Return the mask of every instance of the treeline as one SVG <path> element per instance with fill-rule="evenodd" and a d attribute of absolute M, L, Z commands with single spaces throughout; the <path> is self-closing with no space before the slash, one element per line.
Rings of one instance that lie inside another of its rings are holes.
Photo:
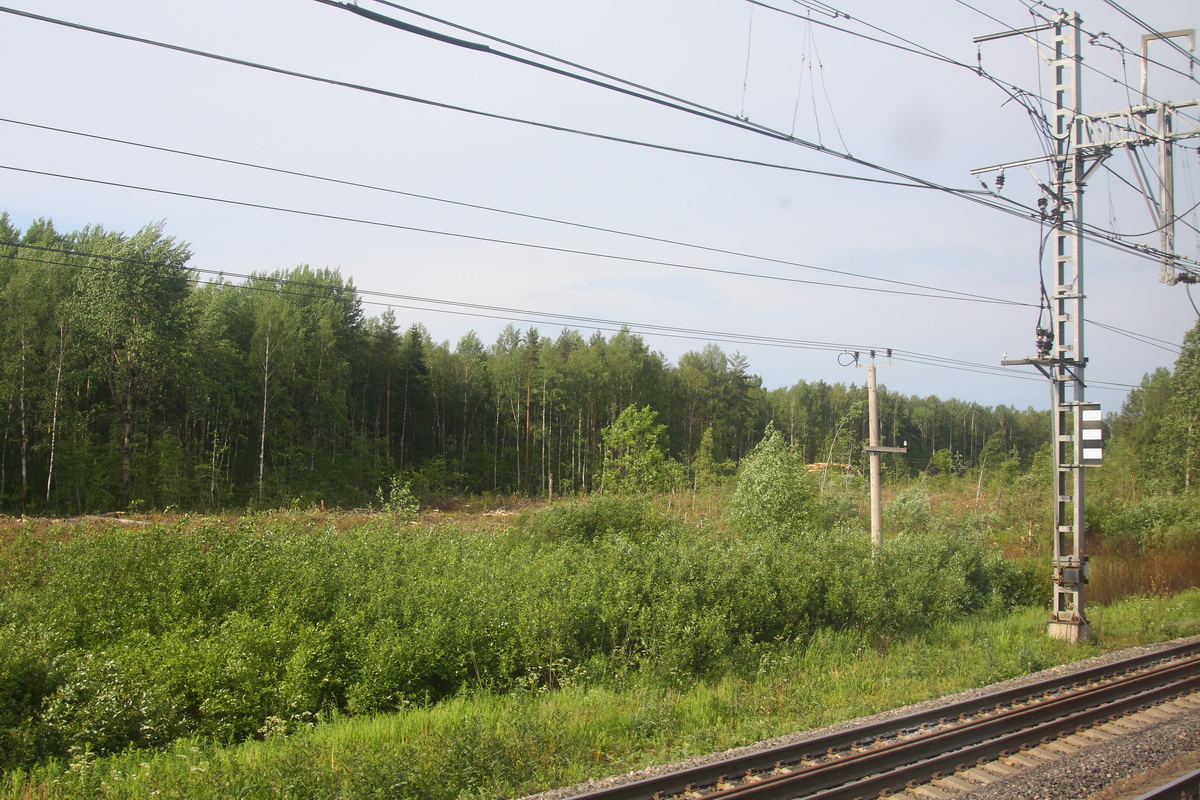
<path fill-rule="evenodd" d="M 1107 500 L 1138 502 L 1154 495 L 1177 495 L 1190 493 L 1200 481 L 1200 322 L 1185 337 L 1173 370 L 1160 368 L 1145 376 L 1139 386 L 1130 392 L 1120 412 L 1107 420 L 1112 442 L 1105 445 L 1104 466 L 1098 473 Z"/>
<path fill-rule="evenodd" d="M 862 386 L 800 381 L 789 389 L 765 390 L 744 355 L 712 345 L 684 354 L 674 366 L 628 329 L 607 335 L 564 328 L 556 337 L 510 325 L 489 345 L 470 332 L 453 344 L 435 342 L 421 325 L 402 326 L 390 309 L 376 317 L 366 317 L 354 285 L 335 270 L 304 267 L 255 275 L 240 283 L 202 277 L 188 266 L 190 247 L 165 234 L 160 223 L 128 235 L 93 226 L 65 234 L 39 219 L 22 232 L 0 213 L 0 512 L 63 513 L 143 507 L 205 510 L 301 502 L 360 507 L 378 501 L 397 475 L 423 493 L 523 493 L 540 496 L 592 492 L 602 487 L 604 432 L 628 406 L 651 407 L 666 430 L 666 453 L 686 467 L 701 458 L 730 474 L 773 422 L 807 461 L 862 465 L 867 431 L 866 391 Z M 890 443 L 908 442 L 909 454 L 889 458 L 888 469 L 899 476 L 931 469 L 962 471 L 995 460 L 1026 464 L 1050 437 L 1047 413 L 901 395 L 880 390 L 883 437 Z"/>

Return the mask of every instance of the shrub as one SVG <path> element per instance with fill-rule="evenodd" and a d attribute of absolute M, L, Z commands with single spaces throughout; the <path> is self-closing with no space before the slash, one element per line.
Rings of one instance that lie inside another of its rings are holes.
<path fill-rule="evenodd" d="M 1200 544 L 1200 495 L 1192 494 L 1174 495 L 1166 494 L 1149 496 L 1138 502 L 1121 502 L 1099 493 L 1094 499 L 1089 499 L 1087 509 L 1090 524 L 1099 530 L 1106 544 L 1116 547 L 1129 546 L 1142 549 L 1158 546 L 1175 547 L 1193 547 Z"/>
<path fill-rule="evenodd" d="M 898 494 L 884 509 L 885 522 L 889 531 L 911 533 L 928 533 L 934 529 L 934 518 L 930 508 L 927 488 L 921 483 L 915 483 Z"/>
<path fill-rule="evenodd" d="M 410 521 L 416 519 L 420 510 L 420 503 L 413 491 L 411 482 L 403 479 L 398 476 L 393 476 L 389 482 L 389 487 L 386 497 L 382 487 L 377 488 L 376 493 L 377 501 L 381 510 L 405 521 Z"/>
<path fill-rule="evenodd" d="M 654 682 L 689 683 L 699 674 L 725 668 L 731 656 L 784 642 L 803 643 L 824 629 L 853 630 L 869 642 L 920 632 L 937 620 L 1028 603 L 1045 580 L 987 550 L 980 536 L 911 534 L 888 539 L 873 558 L 865 531 L 782 538 L 792 519 L 730 535 L 716 525 L 686 527 L 645 498 L 599 496 L 552 506 L 524 521 L 521 529 L 486 534 L 400 525 L 388 514 L 343 532 L 294 516 L 260 516 L 232 525 L 212 521 L 99 532 L 80 528 L 58 541 L 0 551 L 0 576 L 12 577 L 0 596 L 0 760 L 8 767 L 74 752 L 110 753 L 129 747 L 160 747 L 188 735 L 231 741 L 283 733 L 309 724 L 325 712 L 374 713 L 437 701 L 464 691 L 540 691 L 637 672 Z"/>
<path fill-rule="evenodd" d="M 525 526 L 530 533 L 551 539 L 563 539 L 591 542 L 607 534 L 618 534 L 635 537 L 651 536 L 669 526 L 669 519 L 656 509 L 651 501 L 645 497 L 601 494 L 585 500 L 575 500 L 556 503 L 539 512 Z"/>
<path fill-rule="evenodd" d="M 632 405 L 623 410 L 613 424 L 603 429 L 604 454 L 602 483 L 603 491 L 619 494 L 638 494 L 662 491 L 676 486 L 682 478 L 682 467 L 667 456 L 665 450 L 666 426 L 657 422 L 657 413 L 648 406 L 640 409 Z"/>
<path fill-rule="evenodd" d="M 730 520 L 735 528 L 745 533 L 768 531 L 791 534 L 800 533 L 809 529 L 817 514 L 817 495 L 816 490 L 800 456 L 789 450 L 782 434 L 769 422 L 763 438 L 748 456 L 739 476 L 737 488 L 730 504 Z"/>

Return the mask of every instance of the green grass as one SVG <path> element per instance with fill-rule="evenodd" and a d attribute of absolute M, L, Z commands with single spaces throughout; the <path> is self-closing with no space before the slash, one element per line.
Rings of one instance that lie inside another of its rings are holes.
<path fill-rule="evenodd" d="M 394 713 L 346 717 L 336 715 L 292 733 L 225 746 L 198 739 L 183 739 L 160 752 L 135 751 L 99 758 L 77 750 L 72 758 L 5 774 L 0 784 L 1 798 L 82 797 L 294 798 L 391 797 L 438 799 L 513 797 L 823 725 L 959 691 L 1097 654 L 1105 649 L 1200 633 L 1200 591 L 1193 590 L 1168 598 L 1127 600 L 1092 609 L 1093 641 L 1072 645 L 1044 636 L 1045 611 L 1031 608 L 992 618 L 941 622 L 916 635 L 871 642 L 853 631 L 819 631 L 802 644 L 787 642 L 740 647 L 724 672 L 696 681 L 639 674 L 496 694 L 467 689 L 439 702 Z"/>

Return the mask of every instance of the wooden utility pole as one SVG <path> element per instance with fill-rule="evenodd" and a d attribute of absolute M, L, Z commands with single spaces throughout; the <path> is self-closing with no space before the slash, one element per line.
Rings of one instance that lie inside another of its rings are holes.
<path fill-rule="evenodd" d="M 864 449 L 869 454 L 870 474 L 871 522 L 871 538 L 873 550 L 877 550 L 882 543 L 882 520 L 881 464 L 883 453 L 907 453 L 907 447 L 881 447 L 881 441 L 878 406 L 876 369 L 879 365 L 875 363 L 876 351 L 870 351 L 871 362 L 865 365 L 868 371 L 869 443 Z M 888 350 L 889 364 L 892 351 Z"/>

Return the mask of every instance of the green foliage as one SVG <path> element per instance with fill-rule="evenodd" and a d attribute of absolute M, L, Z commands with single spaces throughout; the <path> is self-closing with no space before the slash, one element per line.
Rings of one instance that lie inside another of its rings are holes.
<path fill-rule="evenodd" d="M 107 757 L 77 751 L 69 762 L 48 763 L 0 777 L 0 798 L 77 797 L 135 798 L 162 796 L 218 800 L 229 796 L 386 797 L 457 800 L 467 797 L 516 797 L 589 780 L 599 774 L 631 771 L 690 755 L 708 753 L 959 692 L 1101 653 L 1112 642 L 1139 644 L 1200 631 L 1200 592 L 1194 591 L 1163 602 L 1136 601 L 1109 606 L 1094 623 L 1103 642 L 1069 643 L 1044 636 L 1045 611 L 1026 608 L 1004 617 L 952 619 L 879 650 L 855 631 L 822 631 L 803 642 L 773 642 L 743 649 L 744 657 L 710 679 L 670 687 L 655 680 L 625 680 L 611 685 L 567 686 L 556 692 L 462 693 L 440 703 L 386 715 L 331 716 L 326 723 L 289 736 L 228 746 L 196 738 L 183 738 L 158 753 L 134 750 Z"/>
<path fill-rule="evenodd" d="M 737 488 L 731 501 L 729 513 L 731 522 L 740 532 L 753 533 L 769 531 L 779 534 L 794 534 L 808 531 L 817 514 L 817 496 L 816 489 L 799 455 L 789 449 L 781 433 L 772 423 L 768 426 L 763 438 L 750 453 L 739 475 Z"/>
<path fill-rule="evenodd" d="M 22 533 L 0 553 L 0 704 L 5 768 L 83 752 L 101 755 L 130 747 L 159 749 L 184 736 L 235 742 L 298 730 L 331 713 L 365 714 L 423 705 L 464 691 L 535 692 L 643 675 L 681 686 L 750 648 L 807 640 L 825 629 L 858 631 L 868 642 L 893 639 L 975 611 L 993 611 L 1031 600 L 1023 575 L 971 537 L 899 537 L 872 559 L 864 535 L 835 532 L 780 548 L 777 530 L 744 531 L 734 538 L 715 528 L 686 526 L 639 497 L 601 496 L 549 507 L 512 531 L 488 534 L 398 525 L 391 514 L 343 531 L 295 516 L 266 515 L 232 523 L 198 520 L 132 530 L 75 528 L 40 537 Z"/>
<path fill-rule="evenodd" d="M 703 491 L 719 485 L 729 476 L 733 473 L 733 465 L 727 461 L 718 461 L 714 456 L 714 441 L 712 427 L 707 427 L 701 436 L 699 444 L 687 469 L 694 492 Z"/>
<path fill-rule="evenodd" d="M 1144 377 L 1140 386 L 1131 391 L 1119 413 L 1108 420 L 1112 440 L 1105 444 L 1105 464 L 1098 472 L 1099 483 L 1105 487 L 1107 493 L 1121 500 L 1136 501 L 1153 493 L 1168 492 L 1176 493 L 1189 491 L 1200 478 L 1200 323 L 1185 335 L 1181 351 L 1172 371 L 1160 369 Z"/>
<path fill-rule="evenodd" d="M 617 534 L 635 538 L 645 538 L 659 533 L 671 524 L 669 518 L 659 512 L 650 499 L 635 496 L 597 495 L 585 500 L 567 501 L 554 504 L 534 515 L 525 525 L 525 529 L 536 536 L 552 539 L 566 539 L 592 543 L 603 536 Z"/>
<path fill-rule="evenodd" d="M 1200 477 L 1197 472 L 1200 467 L 1200 322 L 1184 338 L 1183 346 L 1174 368 L 1171 383 L 1171 395 L 1166 404 L 1166 411 L 1156 438 L 1164 462 L 1160 466 L 1173 480 L 1175 489 L 1190 489 Z"/>
<path fill-rule="evenodd" d="M 1086 511 L 1090 526 L 1100 533 L 1104 543 L 1119 549 L 1129 546 L 1136 550 L 1145 550 L 1153 548 L 1194 548 L 1200 545 L 1200 496 L 1193 494 L 1164 494 L 1152 495 L 1139 501 L 1123 501 L 1100 491 L 1090 494 Z"/>
<path fill-rule="evenodd" d="M 886 530 L 898 533 L 919 534 L 932 532 L 935 528 L 934 516 L 930 507 L 927 486 L 922 483 L 914 483 L 899 493 L 884 509 L 884 523 Z"/>
<path fill-rule="evenodd" d="M 830 475 L 826 473 L 821 481 L 814 529 L 828 531 L 857 532 L 869 529 L 869 506 L 864 502 L 869 496 L 869 483 L 863 477 L 849 473 Z"/>
<path fill-rule="evenodd" d="M 944 479 L 964 476 L 966 470 L 966 462 L 961 453 L 954 452 L 949 449 L 941 449 L 934 452 L 930 464 L 930 472 L 934 475 Z"/>
<path fill-rule="evenodd" d="M 420 503 L 417 496 L 413 493 L 411 483 L 394 475 L 389 482 L 389 487 L 386 497 L 381 486 L 376 491 L 378 504 L 381 510 L 402 520 L 411 521 L 416 519 L 420 510 Z"/>
<path fill-rule="evenodd" d="M 657 413 L 648 406 L 640 409 L 631 405 L 623 410 L 613 424 L 601 431 L 605 449 L 603 490 L 617 494 L 632 494 L 662 491 L 677 484 L 682 474 L 680 466 L 666 456 L 663 447 L 666 426 L 657 422 Z"/>

